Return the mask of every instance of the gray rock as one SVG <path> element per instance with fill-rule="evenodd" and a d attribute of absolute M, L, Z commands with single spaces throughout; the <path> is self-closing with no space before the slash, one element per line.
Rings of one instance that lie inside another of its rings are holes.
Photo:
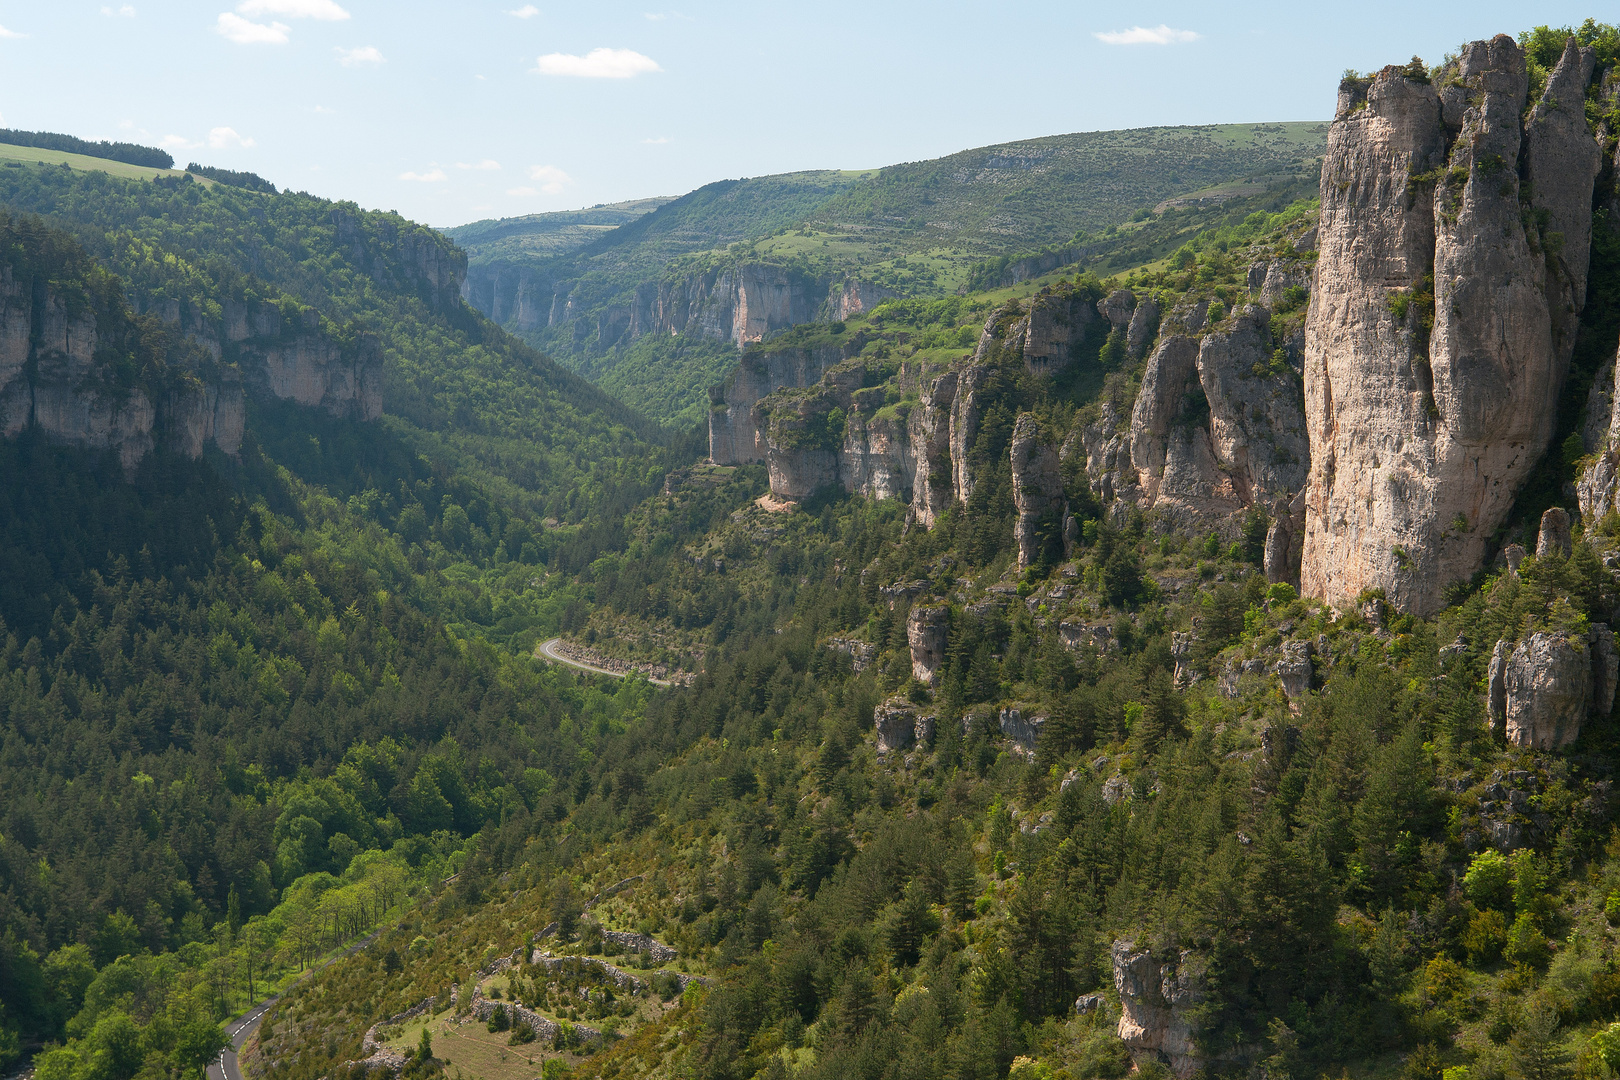
<path fill-rule="evenodd" d="M 1133 1054 L 1164 1060 L 1177 1077 L 1188 1077 L 1207 1062 L 1197 1045 L 1195 1011 L 1203 999 L 1204 965 L 1184 949 L 1175 962 L 1162 962 L 1132 940 L 1118 940 L 1111 947 L 1114 983 L 1122 1007 L 1117 1033 Z"/>
<path fill-rule="evenodd" d="M 1572 551 L 1570 518 L 1568 512 L 1560 508 L 1549 508 L 1542 516 L 1537 542 L 1536 555 L 1538 559 L 1554 555 L 1568 558 Z"/>
<path fill-rule="evenodd" d="M 1135 360 L 1145 355 L 1157 332 L 1161 315 L 1161 309 L 1156 299 L 1149 297 L 1140 299 L 1133 312 L 1127 331 L 1126 340 L 1128 354 Z"/>
<path fill-rule="evenodd" d="M 1289 641 L 1282 644 L 1282 657 L 1277 663 L 1274 669 L 1281 683 L 1283 691 L 1293 704 L 1306 697 L 1311 687 L 1312 673 L 1309 641 Z"/>
<path fill-rule="evenodd" d="M 907 620 L 907 634 L 912 664 L 913 677 L 926 685 L 934 685 L 946 658 L 948 622 L 948 609 L 941 606 L 914 605 L 910 610 Z"/>
<path fill-rule="evenodd" d="M 1590 134 L 1571 137 L 1577 123 L 1563 123 L 1579 73 L 1565 60 L 1542 101 L 1547 115 L 1520 138 L 1528 87 L 1524 55 L 1511 37 L 1465 45 L 1457 65 L 1440 80 L 1452 97 L 1387 67 L 1365 89 L 1346 83 L 1323 163 L 1318 265 L 1305 342 L 1305 392 L 1312 467 L 1301 575 L 1303 592 L 1342 607 L 1366 588 L 1381 588 L 1397 608 L 1427 615 L 1441 607 L 1443 586 L 1479 569 L 1522 484 L 1550 441 L 1572 340 L 1562 327 L 1580 312 L 1572 278 L 1545 254 L 1554 241 L 1520 212 L 1519 167 L 1568 171 L 1540 208 L 1567 225 L 1564 249 L 1585 250 L 1589 219 L 1567 208 L 1591 205 Z M 1433 327 L 1424 350 L 1425 306 L 1417 299 L 1392 306 L 1391 295 L 1418 298 L 1433 274 Z"/>
<path fill-rule="evenodd" d="M 1047 721 L 1046 715 L 1026 717 L 1019 708 L 1003 708 L 998 715 L 1000 731 L 1026 756 L 1033 756 L 1037 748 L 1040 735 Z"/>
<path fill-rule="evenodd" d="M 900 698 L 892 698 L 875 707 L 873 720 L 877 739 L 877 749 L 880 754 L 885 754 L 911 746 L 916 736 L 916 710 L 910 702 Z"/>
<path fill-rule="evenodd" d="M 1116 289 L 1105 298 L 1097 302 L 1097 309 L 1108 322 L 1114 332 L 1124 332 L 1128 330 L 1136 304 L 1136 298 L 1129 289 Z"/>
<path fill-rule="evenodd" d="M 1033 414 L 1025 412 L 1019 415 L 1015 424 L 1010 450 L 1013 497 L 1016 510 L 1015 537 L 1018 553 L 1018 567 L 1021 571 L 1037 562 L 1040 556 L 1040 527 L 1044 521 L 1055 526 L 1065 541 L 1065 559 L 1070 551 L 1065 525 L 1068 514 L 1057 450 L 1039 441 L 1038 425 Z"/>

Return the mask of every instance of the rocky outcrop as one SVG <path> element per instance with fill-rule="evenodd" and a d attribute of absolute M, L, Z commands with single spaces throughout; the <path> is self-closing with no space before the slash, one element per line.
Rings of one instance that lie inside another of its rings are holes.
<path fill-rule="evenodd" d="M 1114 941 L 1111 950 L 1114 984 L 1119 996 L 1121 1013 L 1116 1033 L 1133 1055 L 1159 1061 L 1179 1077 L 1188 1077 L 1206 1063 L 1195 1042 L 1194 1011 L 1203 998 L 1203 969 L 1191 952 L 1182 951 L 1175 962 L 1161 962 L 1146 948 L 1138 948 L 1133 940 Z"/>
<path fill-rule="evenodd" d="M 232 367 L 220 365 L 176 335 L 152 334 L 150 327 L 140 327 L 121 300 L 103 295 L 95 306 L 85 306 L 83 296 L 65 300 L 57 284 L 17 274 L 10 266 L 0 266 L 0 435 L 12 438 L 31 428 L 55 442 L 114 452 L 127 475 L 160 443 L 195 459 L 210 442 L 231 455 L 240 449 L 244 410 L 242 383 Z M 119 377 L 115 369 L 120 363 L 141 372 L 133 384 Z"/>
<path fill-rule="evenodd" d="M 1488 673 L 1487 710 L 1494 728 L 1515 746 L 1539 749 L 1559 749 L 1577 740 L 1585 722 L 1607 719 L 1612 711 L 1620 664 L 1611 630 L 1599 623 L 1582 640 L 1548 631 L 1533 633 L 1512 647 L 1502 640 L 1495 645 Z"/>
<path fill-rule="evenodd" d="M 1096 309 L 1091 302 L 1091 294 L 1081 290 L 1053 290 L 1049 287 L 1036 294 L 1030 301 L 1028 313 L 1021 328 L 1021 347 L 1026 368 L 1035 374 L 1054 375 L 1074 362 L 1082 344 L 1099 321 Z"/>
<path fill-rule="evenodd" d="M 1620 506 L 1620 395 L 1614 394 L 1615 366 L 1609 364 L 1593 391 L 1589 404 L 1587 425 L 1583 440 L 1586 450 L 1594 455 L 1577 482 L 1577 500 L 1583 520 L 1594 525 Z"/>
<path fill-rule="evenodd" d="M 1299 386 L 1291 370 L 1274 371 L 1268 311 L 1252 304 L 1232 318 L 1230 326 L 1195 338 L 1183 333 L 1166 333 L 1149 359 L 1130 422 L 1130 458 L 1143 507 L 1156 511 L 1179 528 L 1214 529 L 1235 536 L 1245 512 L 1257 503 L 1275 519 L 1305 485 L 1308 456 Z M 1278 580 L 1287 578 L 1294 544 L 1285 528 L 1275 540 Z"/>
<path fill-rule="evenodd" d="M 877 749 L 880 754 L 886 754 L 918 744 L 926 744 L 933 736 L 936 717 L 919 715 L 915 707 L 908 701 L 902 698 L 893 698 L 878 705 L 874 711 L 874 728 L 877 739 Z"/>
<path fill-rule="evenodd" d="M 1004 708 L 999 711 L 998 720 L 1000 731 L 1013 745 L 1015 749 L 1025 757 L 1033 757 L 1037 749 L 1040 736 L 1048 719 L 1045 715 L 1027 716 L 1020 708 Z"/>
<path fill-rule="evenodd" d="M 948 609 L 944 607 L 919 604 L 911 608 L 907 620 L 907 635 L 914 679 L 926 685 L 934 685 L 945 662 L 949 616 Z"/>
<path fill-rule="evenodd" d="M 1549 444 L 1585 284 L 1553 250 L 1586 251 L 1595 161 L 1581 103 L 1589 70 L 1579 48 L 1567 49 L 1534 111 L 1522 122 L 1529 87 L 1523 53 L 1511 37 L 1469 43 L 1434 84 L 1410 69 L 1387 67 L 1369 81 L 1345 80 L 1323 165 L 1317 275 L 1306 325 L 1305 392 L 1311 459 L 1301 583 L 1305 593 L 1343 607 L 1365 589 L 1380 588 L 1395 606 L 1424 615 L 1439 608 L 1443 586 L 1478 570 L 1521 485 Z M 1521 214 L 1520 172 L 1559 179 L 1526 192 L 1535 214 Z"/>
<path fill-rule="evenodd" d="M 765 461 L 767 448 L 764 433 L 753 414 L 754 407 L 768 395 L 785 388 L 805 388 L 819 382 L 825 372 L 842 359 L 842 346 L 820 346 L 812 348 L 766 349 L 745 351 L 732 375 L 723 386 L 712 389 L 709 419 L 710 459 L 714 464 L 729 465 Z"/>
<path fill-rule="evenodd" d="M 1572 551 L 1571 524 L 1568 512 L 1560 508 L 1551 508 L 1544 512 L 1540 524 L 1536 552 L 1537 559 L 1554 555 L 1568 559 Z"/>
<path fill-rule="evenodd" d="M 1300 702 L 1309 692 L 1312 682 L 1311 646 L 1307 641 L 1289 641 L 1282 644 L 1282 654 L 1274 669 L 1285 694 L 1296 712 Z"/>
<path fill-rule="evenodd" d="M 1136 305 L 1136 297 L 1129 289 L 1117 289 L 1098 301 L 1096 306 L 1098 311 L 1108 323 L 1112 332 L 1123 333 L 1128 330 Z"/>
<path fill-rule="evenodd" d="M 1152 343 L 1158 331 L 1161 313 L 1160 306 L 1154 297 L 1140 299 L 1133 312 L 1127 329 L 1126 342 L 1128 355 L 1134 359 L 1140 359 Z"/>
<path fill-rule="evenodd" d="M 952 370 L 924 382 L 919 404 L 911 413 L 908 426 L 915 467 L 911 506 L 913 520 L 930 530 L 950 505 L 954 494 L 954 469 L 951 459 L 950 420 L 958 382 L 958 372 Z"/>
<path fill-rule="evenodd" d="M 1074 527 L 1064 492 L 1057 449 L 1039 439 L 1039 426 L 1033 414 L 1023 412 L 1016 421 L 1010 447 L 1013 500 L 1017 515 L 1014 534 L 1018 552 L 1017 564 L 1020 571 L 1041 561 L 1049 542 L 1055 542 L 1066 559 L 1074 546 Z"/>

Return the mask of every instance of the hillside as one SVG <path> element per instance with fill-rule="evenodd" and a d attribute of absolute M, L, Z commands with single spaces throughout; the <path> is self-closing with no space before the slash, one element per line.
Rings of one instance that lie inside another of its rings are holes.
<path fill-rule="evenodd" d="M 710 184 L 571 254 L 553 257 L 499 253 L 472 237 L 520 227 L 513 223 L 482 223 L 449 233 L 470 240 L 468 298 L 495 320 L 654 416 L 688 422 L 701 414 L 703 390 L 724 360 L 716 344 L 744 344 L 798 322 L 838 319 L 889 297 L 945 295 L 965 286 L 976 263 L 1114 227 L 1172 198 L 1237 180 L 1265 186 L 1313 174 L 1310 161 L 1322 151 L 1322 124 L 1292 123 L 1081 133 L 975 149 L 944 158 L 860 173 L 791 175 Z M 770 312 L 750 322 L 751 310 Z M 643 343 L 675 336 L 680 342 Z"/>
<path fill-rule="evenodd" d="M 923 1080 L 1608 1080 L 1620 1067 L 1620 701 L 1620 228 L 1620 28 L 1591 22 L 1466 43 L 1431 69 L 1417 61 L 1344 76 L 1319 176 L 1204 184 L 1126 221 L 974 259 L 961 294 L 859 297 L 861 306 L 683 357 L 689 375 L 726 355 L 701 447 L 657 427 L 462 304 L 459 251 L 415 222 L 304 196 L 40 167 L 0 168 L 0 972 L 0 1069 L 31 1055 L 36 1080 L 200 1080 L 233 1015 L 280 991 L 241 1055 L 248 1080 Z M 771 264 L 715 261 L 692 280 L 771 284 Z M 558 647 L 624 678 L 549 664 L 537 645 Z"/>

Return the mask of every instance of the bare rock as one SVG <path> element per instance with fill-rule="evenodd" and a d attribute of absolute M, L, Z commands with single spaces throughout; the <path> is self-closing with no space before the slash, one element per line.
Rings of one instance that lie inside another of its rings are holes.
<path fill-rule="evenodd" d="M 1162 962 L 1132 940 L 1118 940 L 1111 947 L 1114 983 L 1122 1007 L 1117 1033 L 1133 1054 L 1163 1061 L 1177 1077 L 1188 1077 L 1205 1063 L 1195 1041 L 1195 1009 L 1202 1000 L 1203 968 L 1188 951 L 1182 951 L 1175 962 Z"/>
<path fill-rule="evenodd" d="M 1282 656 L 1274 667 L 1283 690 L 1291 702 L 1298 702 L 1307 695 L 1311 687 L 1312 673 L 1310 644 L 1306 641 L 1289 641 L 1282 644 Z"/>
<path fill-rule="evenodd" d="M 892 698 L 876 706 L 874 713 L 874 726 L 877 737 L 877 750 L 881 755 L 909 747 L 915 739 L 916 725 L 916 711 L 911 703 L 901 698 Z"/>
<path fill-rule="evenodd" d="M 1129 781 L 1121 774 L 1116 773 L 1104 782 L 1101 791 L 1102 797 L 1107 804 L 1111 806 L 1133 797 L 1133 791 Z"/>
<path fill-rule="evenodd" d="M 1615 681 L 1620 674 L 1620 662 L 1609 627 L 1598 624 L 1584 640 L 1540 631 L 1520 641 L 1509 653 L 1506 642 L 1498 642 L 1493 653 L 1486 704 L 1494 725 L 1500 723 L 1509 744 L 1536 749 L 1559 749 L 1575 741 L 1587 719 L 1606 719 L 1613 707 Z"/>
<path fill-rule="evenodd" d="M 930 529 L 950 505 L 954 492 L 954 469 L 951 456 L 951 419 L 958 378 L 957 372 L 949 371 L 927 382 L 921 391 L 919 407 L 913 410 L 908 420 L 915 469 L 912 490 L 911 514 L 914 520 Z"/>
<path fill-rule="evenodd" d="M 1158 331 L 1162 308 L 1154 297 L 1145 297 L 1139 301 L 1133 311 L 1126 335 L 1127 352 L 1134 359 L 1138 359 L 1145 355 Z"/>
<path fill-rule="evenodd" d="M 1572 551 L 1570 518 L 1568 512 L 1560 508 L 1549 508 L 1542 516 L 1537 542 L 1536 555 L 1538 559 L 1554 554 L 1568 559 Z"/>
<path fill-rule="evenodd" d="M 767 457 L 767 439 L 753 408 L 762 400 L 781 389 L 810 387 L 819 382 L 824 374 L 842 358 L 840 348 L 835 345 L 812 349 L 800 348 L 773 350 L 755 348 L 744 352 L 736 368 L 723 385 L 712 390 L 709 417 L 710 461 L 724 465 L 761 462 Z"/>
<path fill-rule="evenodd" d="M 911 608 L 907 620 L 907 634 L 911 657 L 913 677 L 926 685 L 933 685 L 937 680 L 946 658 L 948 623 L 948 609 L 941 606 L 916 605 Z"/>
<path fill-rule="evenodd" d="M 1117 289 L 1096 303 L 1097 309 L 1108 322 L 1114 332 L 1124 332 L 1128 330 L 1136 305 L 1136 298 L 1129 289 Z"/>
<path fill-rule="evenodd" d="M 1053 375 L 1065 368 L 1076 359 L 1076 350 L 1098 319 L 1097 308 L 1089 302 L 1089 293 L 1071 288 L 1053 290 L 1049 288 L 1043 290 L 1031 299 L 1022 330 L 1022 352 L 1026 368 L 1037 375 Z"/>
<path fill-rule="evenodd" d="M 1010 449 L 1013 498 L 1018 515 L 1015 526 L 1015 539 L 1018 549 L 1018 568 L 1022 570 L 1038 562 L 1042 554 L 1042 526 L 1052 531 L 1064 544 L 1064 558 L 1068 555 L 1070 546 L 1063 526 L 1068 515 L 1057 450 L 1040 441 L 1038 423 L 1032 413 L 1021 413 L 1015 424 Z"/>
<path fill-rule="evenodd" d="M 1047 720 L 1046 716 L 1026 716 L 1020 708 L 1004 708 L 999 712 L 998 721 L 1001 732 L 1026 756 L 1033 756 L 1036 751 L 1041 732 Z"/>
<path fill-rule="evenodd" d="M 1318 271 L 1306 329 L 1306 409 L 1312 456 L 1301 586 L 1306 593 L 1340 606 L 1367 588 L 1381 588 L 1397 607 L 1424 615 L 1439 609 L 1443 587 L 1478 570 L 1519 489 L 1549 443 L 1572 342 L 1548 306 L 1576 302 L 1571 277 L 1545 258 L 1549 244 L 1584 250 L 1586 219 L 1569 213 L 1571 235 L 1555 241 L 1520 214 L 1519 169 L 1535 158 L 1543 172 L 1566 160 L 1569 174 L 1543 207 L 1552 218 L 1591 200 L 1589 137 L 1578 147 L 1563 122 L 1572 69 L 1548 83 L 1547 118 L 1522 139 L 1520 119 L 1528 89 L 1524 55 L 1511 37 L 1469 43 L 1448 79 L 1451 97 L 1391 66 L 1366 85 L 1346 82 L 1324 159 Z M 1432 283 L 1433 333 L 1424 337 Z"/>

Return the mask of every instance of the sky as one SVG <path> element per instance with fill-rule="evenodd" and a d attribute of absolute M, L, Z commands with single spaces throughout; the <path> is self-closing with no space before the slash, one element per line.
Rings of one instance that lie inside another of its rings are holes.
<path fill-rule="evenodd" d="M 84 0 L 0 0 L 0 126 L 164 146 L 178 161 L 255 171 L 280 186 L 387 210 L 436 226 L 684 192 L 715 180 L 819 168 L 864 168 L 935 157 L 975 146 L 1060 133 L 1157 125 L 1331 119 L 1339 73 L 1422 57 L 1432 64 L 1463 41 L 1538 24 L 1578 24 L 1594 7 L 1560 3 L 1228 3 L 894 2 L 823 0 L 813 3 L 578 0 L 568 3 L 519 0 L 145 0 L 106 4 Z"/>

